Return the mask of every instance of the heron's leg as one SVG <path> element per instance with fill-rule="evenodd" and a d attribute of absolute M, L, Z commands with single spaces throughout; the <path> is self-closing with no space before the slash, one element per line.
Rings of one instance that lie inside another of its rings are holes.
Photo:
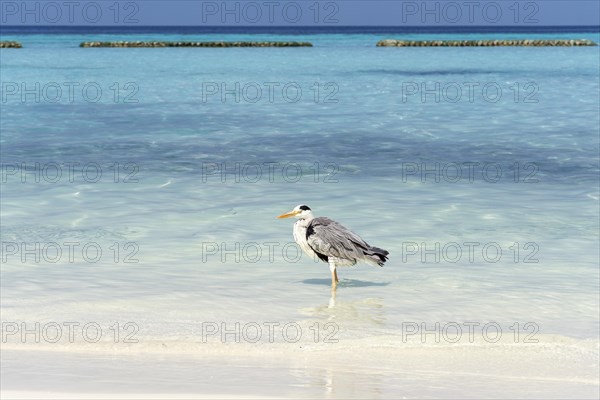
<path fill-rule="evenodd" d="M 336 266 L 334 262 L 330 261 L 329 265 L 330 267 L 331 277 L 332 283 L 331 285 L 334 290 L 337 286 L 337 279 Z"/>
<path fill-rule="evenodd" d="M 337 273 L 337 269 L 334 270 L 334 275 L 336 283 L 339 283 L 339 281 Z"/>
<path fill-rule="evenodd" d="M 328 308 L 334 308 L 336 304 L 336 288 L 332 287 L 331 290 L 331 296 L 329 302 Z"/>

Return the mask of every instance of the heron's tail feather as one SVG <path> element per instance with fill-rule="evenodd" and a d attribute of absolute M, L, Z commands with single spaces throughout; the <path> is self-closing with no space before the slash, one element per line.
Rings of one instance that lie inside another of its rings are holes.
<path fill-rule="evenodd" d="M 383 267 L 385 262 L 388 260 L 388 256 L 389 252 L 383 249 L 376 247 L 373 246 L 369 248 L 369 249 L 365 254 L 368 260 L 369 261 L 381 267 Z"/>

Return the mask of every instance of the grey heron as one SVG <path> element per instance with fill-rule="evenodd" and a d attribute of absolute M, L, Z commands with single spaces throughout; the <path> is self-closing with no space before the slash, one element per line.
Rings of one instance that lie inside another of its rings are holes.
<path fill-rule="evenodd" d="M 294 240 L 307 255 L 321 260 L 329 264 L 333 290 L 339 281 L 336 270 L 337 266 L 351 266 L 360 261 L 382 267 L 387 260 L 389 252 L 383 249 L 369 245 L 359 236 L 340 224 L 326 217 L 314 217 L 311 209 L 305 205 L 298 205 L 291 211 L 278 216 L 277 218 L 287 218 L 294 217 L 298 219 L 295 223 L 293 229 Z"/>

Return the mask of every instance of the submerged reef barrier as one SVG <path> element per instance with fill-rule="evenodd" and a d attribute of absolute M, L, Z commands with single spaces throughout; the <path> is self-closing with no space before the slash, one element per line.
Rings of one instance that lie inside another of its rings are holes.
<path fill-rule="evenodd" d="M 22 47 L 21 43 L 14 41 L 0 41 L 0 48 L 22 48 Z"/>
<path fill-rule="evenodd" d="M 377 47 L 491 47 L 512 46 L 535 47 L 560 46 L 564 47 L 579 46 L 598 46 L 595 42 L 586 39 L 570 40 L 531 40 L 527 39 L 519 40 L 438 40 L 414 41 L 390 39 L 378 41 Z"/>
<path fill-rule="evenodd" d="M 582 39 L 530 40 L 532 39 L 510 40 L 427 40 L 421 41 L 390 39 L 378 41 L 376 47 L 495 47 L 510 46 L 533 47 L 564 47 L 597 46 L 592 40 Z M 231 42 L 221 41 L 199 42 L 173 41 L 113 41 L 109 42 L 90 41 L 80 43 L 79 47 L 85 48 L 100 47 L 123 48 L 148 48 L 181 47 L 223 48 L 236 47 L 314 47 L 311 42 L 303 42 L 265 41 L 261 42 L 253 41 L 239 41 Z M 0 48 L 23 48 L 22 43 L 15 41 L 0 41 Z"/>
<path fill-rule="evenodd" d="M 247 41 L 225 42 L 220 41 L 216 42 L 189 42 L 147 41 L 112 41 L 110 42 L 83 42 L 79 45 L 86 48 L 93 47 L 124 47 L 128 48 L 135 47 L 151 48 L 170 47 L 207 47 L 211 48 L 232 47 L 313 47 L 312 43 L 306 42 L 261 42 Z"/>

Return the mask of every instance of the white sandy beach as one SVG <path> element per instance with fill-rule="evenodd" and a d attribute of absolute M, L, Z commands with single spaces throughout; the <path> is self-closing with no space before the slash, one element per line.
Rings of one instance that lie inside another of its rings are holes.
<path fill-rule="evenodd" d="M 404 343 L 397 336 L 314 344 L 304 342 L 295 344 L 142 343 L 119 349 L 110 345 L 98 345 L 86 351 L 84 346 L 16 345 L 5 346 L 2 351 L 3 379 L 2 399 L 97 399 L 159 399 L 176 398 L 180 399 L 323 398 L 341 399 L 354 398 L 564 398 L 597 398 L 600 389 L 598 376 L 598 342 L 554 336 L 539 336 L 540 343 L 524 344 L 503 340 L 492 344 L 432 344 L 415 341 Z"/>

